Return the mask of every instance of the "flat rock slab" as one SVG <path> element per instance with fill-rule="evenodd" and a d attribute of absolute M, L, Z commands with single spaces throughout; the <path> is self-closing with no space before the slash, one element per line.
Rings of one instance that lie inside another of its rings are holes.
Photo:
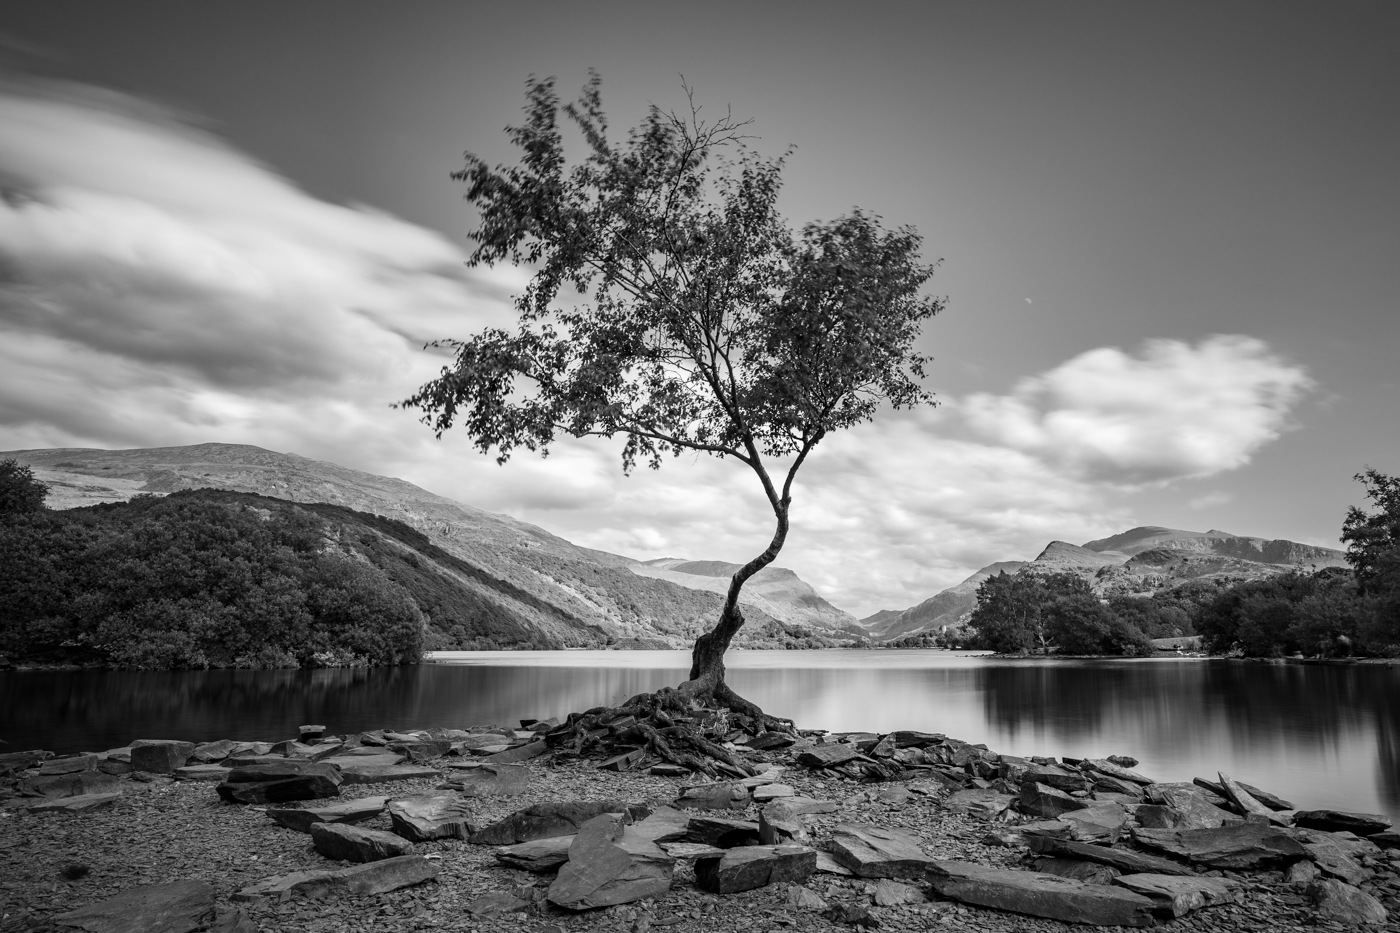
<path fill-rule="evenodd" d="M 1083 772 L 1055 766 L 1033 765 L 1025 769 L 1021 777 L 1022 783 L 1032 782 L 1048 786 L 1066 792 L 1087 790 L 1090 781 Z"/>
<path fill-rule="evenodd" d="M 501 751 L 484 758 L 484 763 L 493 764 L 509 764 L 528 760 L 540 756 L 549 749 L 543 739 Z"/>
<path fill-rule="evenodd" d="M 854 873 L 849 869 L 840 864 L 827 852 L 819 850 L 817 853 L 815 871 L 847 877 L 851 877 Z"/>
<path fill-rule="evenodd" d="M 1108 865 L 1126 874 L 1144 873 L 1189 876 L 1194 876 L 1193 870 L 1187 866 L 1169 859 L 1125 849 L 1118 849 L 1044 835 L 1028 834 L 1024 837 L 1032 851 L 1037 853 L 1067 858 L 1083 859 Z"/>
<path fill-rule="evenodd" d="M 258 763 L 232 767 L 226 779 L 227 783 L 233 784 L 244 783 L 259 783 L 297 777 L 315 776 L 332 781 L 338 786 L 341 782 L 341 769 L 336 765 L 326 762 L 314 762 L 304 759 L 261 759 Z"/>
<path fill-rule="evenodd" d="M 1034 817 L 1056 819 L 1066 813 L 1089 806 L 1089 801 L 1074 797 L 1062 790 L 1028 779 L 1022 783 L 1016 806 L 1021 812 Z"/>
<path fill-rule="evenodd" d="M 556 870 L 568 861 L 570 847 L 575 838 L 573 834 L 523 842 L 498 849 L 495 853 L 497 860 L 512 867 L 536 873 L 548 873 Z"/>
<path fill-rule="evenodd" d="M 392 753 L 385 753 L 382 749 L 371 748 L 350 750 L 322 759 L 321 763 L 334 765 L 343 771 L 347 771 L 359 768 L 369 768 L 379 766 L 391 766 L 403 763 L 403 756 Z"/>
<path fill-rule="evenodd" d="M 482 845 L 507 845 L 539 839 L 577 834 L 581 826 L 601 814 L 629 812 L 634 818 L 648 812 L 643 804 L 607 799 L 596 801 L 568 801 L 537 804 L 516 812 L 507 817 L 472 834 L 467 841 Z"/>
<path fill-rule="evenodd" d="M 881 879 L 876 885 L 872 897 L 876 906 L 887 907 L 926 903 L 928 899 L 925 894 L 916 887 L 887 879 Z"/>
<path fill-rule="evenodd" d="M 691 817 L 689 813 L 667 806 L 659 806 L 643 819 L 632 824 L 628 829 L 628 835 L 660 844 L 683 841 L 687 838 Z"/>
<path fill-rule="evenodd" d="M 29 805 L 28 810 L 33 813 L 52 812 L 77 814 L 109 806 L 120 797 L 120 793 L 82 795 L 45 801 Z"/>
<path fill-rule="evenodd" d="M 1151 785 L 1156 783 L 1153 779 L 1132 771 L 1106 759 L 1087 759 L 1081 762 L 1081 766 L 1116 779 L 1139 785 Z"/>
<path fill-rule="evenodd" d="M 531 906 L 531 902 L 508 892 L 491 892 L 475 898 L 466 905 L 467 912 L 478 917 L 499 917 L 509 913 L 525 911 Z"/>
<path fill-rule="evenodd" d="M 531 775 L 527 767 L 516 765 L 494 765 L 486 764 L 479 768 L 453 777 L 453 783 L 460 786 L 461 793 L 465 796 L 511 796 L 525 792 L 530 787 Z"/>
<path fill-rule="evenodd" d="M 952 861 L 934 861 L 929 866 L 926 879 L 935 892 L 941 896 L 969 904 L 1068 922 L 1108 926 L 1146 927 L 1154 925 L 1154 902 L 1141 894 L 1108 885 L 1091 884 L 1039 873 L 992 868 L 972 863 Z"/>
<path fill-rule="evenodd" d="M 1165 829 L 1194 829 L 1217 828 L 1234 819 L 1234 815 L 1199 798 L 1192 798 L 1182 795 L 1182 806 L 1144 804 L 1138 807 L 1133 816 L 1143 828 Z"/>
<path fill-rule="evenodd" d="M 233 783 L 226 781 L 215 788 L 220 798 L 231 803 L 255 804 L 282 803 L 300 800 L 321 799 L 336 796 L 340 793 L 340 780 L 319 774 L 310 774 L 263 782 Z"/>
<path fill-rule="evenodd" d="M 472 813 L 467 803 L 456 794 L 425 794 L 404 797 L 390 801 L 387 806 L 393 832 L 412 842 L 418 842 L 444 838 L 468 839 L 477 829 L 471 822 Z"/>
<path fill-rule="evenodd" d="M 393 833 L 363 828 L 343 823 L 318 822 L 311 825 L 310 834 L 315 850 L 324 857 L 336 860 L 366 863 L 411 854 L 413 843 Z"/>
<path fill-rule="evenodd" d="M 1349 925 L 1375 925 L 1386 924 L 1389 919 L 1388 912 L 1378 900 L 1364 891 L 1332 879 L 1322 879 L 1309 885 L 1308 892 L 1316 908 L 1319 920 Z"/>
<path fill-rule="evenodd" d="M 1308 856 L 1304 846 L 1285 832 L 1267 825 L 1256 823 L 1243 823 L 1211 829 L 1180 830 L 1134 829 L 1133 838 L 1140 845 L 1186 859 L 1193 863 L 1221 869 L 1264 869 L 1282 866 Z"/>
<path fill-rule="evenodd" d="M 759 823 L 715 817 L 694 817 L 689 820 L 687 827 L 687 841 L 725 849 L 759 844 L 760 839 Z"/>
<path fill-rule="evenodd" d="M 188 880 L 135 887 L 111 898 L 56 916 L 53 920 L 61 926 L 76 928 L 95 933 L 189 933 L 207 928 L 215 920 L 215 891 L 209 883 Z"/>
<path fill-rule="evenodd" d="M 1391 828 L 1391 819 L 1383 815 L 1324 809 L 1297 811 L 1294 815 L 1295 825 L 1307 828 L 1333 832 L 1348 831 L 1358 836 L 1365 836 L 1381 832 Z"/>
<path fill-rule="evenodd" d="M 1112 882 L 1149 898 L 1156 903 L 1159 914 L 1175 918 L 1205 907 L 1238 902 L 1241 894 L 1238 882 L 1223 878 L 1140 873 L 1118 876 Z"/>
<path fill-rule="evenodd" d="M 1373 877 L 1373 872 L 1366 868 L 1347 851 L 1348 847 L 1342 842 L 1342 838 L 1321 830 L 1300 829 L 1294 831 L 1294 837 L 1302 843 L 1312 861 L 1323 874 L 1340 880 L 1348 884 L 1357 885 Z M 1361 839 L 1356 842 L 1364 844 Z"/>
<path fill-rule="evenodd" d="M 280 825 L 297 831 L 309 833 L 312 825 L 319 822 L 353 824 L 375 817 L 384 810 L 390 798 L 382 796 L 375 796 L 342 801 L 325 807 L 303 808 L 270 808 L 265 811 L 268 817 Z"/>
<path fill-rule="evenodd" d="M 750 802 L 749 790 L 738 783 L 724 782 L 693 786 L 684 790 L 681 797 L 675 801 L 675 806 L 686 809 L 746 809 Z"/>
<path fill-rule="evenodd" d="M 809 846 L 751 846 L 727 850 L 720 858 L 702 858 L 695 863 L 696 884 L 704 890 L 719 894 L 728 894 L 754 889 L 778 882 L 803 884 L 816 869 L 816 851 Z"/>
<path fill-rule="evenodd" d="M 792 786 L 778 783 L 772 783 L 754 788 L 752 795 L 753 799 L 756 803 L 766 803 L 776 799 L 792 797 L 796 795 L 796 791 Z"/>
<path fill-rule="evenodd" d="M 313 871 L 297 872 L 269 879 L 235 893 L 230 900 L 247 902 L 286 901 L 295 896 L 330 896 L 342 894 L 360 896 L 386 893 L 436 878 L 440 870 L 437 864 L 419 855 L 405 855 L 334 871 Z"/>
<path fill-rule="evenodd" d="M 442 778 L 441 772 L 433 768 L 419 765 L 378 765 L 376 766 L 360 766 L 344 770 L 343 779 L 345 784 L 360 785 L 386 783 L 411 780 L 429 780 Z"/>
<path fill-rule="evenodd" d="M 172 773 L 176 767 L 184 766 L 196 749 L 195 743 L 176 740 L 141 739 L 132 743 L 130 762 L 134 770 L 155 773 Z"/>
<path fill-rule="evenodd" d="M 660 843 L 661 848 L 671 857 L 677 859 L 718 859 L 723 857 L 727 850 L 711 845 L 689 842 Z"/>
<path fill-rule="evenodd" d="M 213 763 L 221 761 L 230 756 L 238 743 L 231 740 L 225 739 L 197 745 L 191 755 L 194 760 L 204 763 Z"/>
<path fill-rule="evenodd" d="M 178 780 L 216 782 L 224 781 L 231 772 L 231 768 L 213 764 L 200 764 L 180 767 L 174 769 L 173 776 Z"/>
<path fill-rule="evenodd" d="M 765 845 L 796 844 L 808 844 L 810 838 L 806 828 L 799 818 L 784 820 L 771 818 L 769 813 L 767 809 L 761 811 L 758 826 L 759 843 Z"/>
<path fill-rule="evenodd" d="M 120 784 L 117 776 L 100 771 L 80 771 L 61 774 L 39 775 L 23 779 L 19 785 L 20 793 L 30 796 L 40 796 L 50 798 L 66 798 L 119 792 Z"/>
<path fill-rule="evenodd" d="M 762 810 L 774 820 L 789 821 L 797 820 L 804 816 L 837 812 L 841 806 L 835 801 L 802 797 L 788 797 L 770 802 Z"/>
<path fill-rule="evenodd" d="M 931 860 L 919 847 L 916 837 L 903 831 L 867 824 L 841 823 L 836 826 L 831 836 L 831 854 L 835 860 L 858 876 L 868 878 L 922 879 Z"/>
<path fill-rule="evenodd" d="M 97 770 L 99 759 L 96 754 L 89 754 L 50 759 L 41 763 L 39 770 L 40 775 L 63 774 Z"/>
<path fill-rule="evenodd" d="M 650 840 L 626 838 L 627 815 L 623 813 L 605 813 L 588 821 L 581 827 L 570 847 L 569 861 L 563 865 L 547 893 L 549 902 L 566 909 L 577 910 L 610 906 L 660 896 L 669 891 L 675 861 Z"/>
<path fill-rule="evenodd" d="M 1116 803 L 1105 803 L 1095 802 L 1089 806 L 1078 810 L 1069 811 L 1060 815 L 1059 820 L 1071 826 L 1070 838 L 1079 841 L 1104 843 L 1109 844 L 1118 841 L 1128 817 L 1128 811 Z"/>
<path fill-rule="evenodd" d="M 1039 856 L 1033 860 L 1030 866 L 1034 871 L 1093 884 L 1107 884 L 1120 875 L 1118 870 L 1110 866 L 1087 860 L 1049 856 Z"/>
<path fill-rule="evenodd" d="M 860 750 L 853 744 L 843 743 L 836 743 L 813 747 L 798 754 L 797 761 L 801 764 L 811 768 L 822 768 L 833 767 L 852 760 L 860 754 Z"/>
<path fill-rule="evenodd" d="M 953 792 L 943 803 L 945 807 L 955 812 L 962 812 L 986 819 L 991 819 L 1006 810 L 1014 800 L 1012 796 L 990 789 L 972 788 Z"/>

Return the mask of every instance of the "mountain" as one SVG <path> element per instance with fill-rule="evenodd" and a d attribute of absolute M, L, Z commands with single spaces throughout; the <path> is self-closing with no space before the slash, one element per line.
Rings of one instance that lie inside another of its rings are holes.
<path fill-rule="evenodd" d="M 851 615 L 831 605 L 792 570 L 769 565 L 746 582 L 742 597 L 746 604 L 756 606 L 775 618 L 785 622 L 835 629 L 863 636 L 864 631 Z M 672 558 L 664 558 L 628 565 L 631 571 L 643 576 L 667 580 L 689 588 L 703 590 L 723 595 L 727 593 L 731 576 L 740 569 L 742 565 L 718 561 L 694 561 Z"/>
<path fill-rule="evenodd" d="M 1278 539 L 1274 540 L 1236 535 L 1216 529 L 1203 533 L 1145 525 L 1080 545 L 1052 540 L 1032 562 L 1009 561 L 990 564 L 962 582 L 904 611 L 884 610 L 860 621 L 875 641 L 889 641 L 913 634 L 932 632 L 955 623 L 976 606 L 976 589 L 987 577 L 1003 571 L 1012 574 L 1025 567 L 1042 573 L 1069 572 L 1083 576 L 1100 596 L 1148 593 L 1192 579 L 1252 579 L 1282 573 L 1300 566 L 1309 569 L 1347 566 L 1342 551 Z"/>
<path fill-rule="evenodd" d="M 433 589 L 443 585 L 476 608 L 460 612 L 461 635 L 444 635 L 464 646 L 515 645 L 595 647 L 610 643 L 630 647 L 684 647 L 713 623 L 723 605 L 712 573 L 653 567 L 631 558 L 580 547 L 537 526 L 436 495 L 405 481 L 251 446 L 212 443 L 182 447 L 121 450 L 79 449 L 18 450 L 0 453 L 30 466 L 38 479 L 50 484 L 49 505 L 55 509 L 127 500 L 137 495 L 207 487 L 309 504 L 320 503 L 397 520 L 417 532 L 441 557 L 428 555 Z M 743 603 L 749 621 L 736 643 L 754 646 L 849 644 L 856 636 L 855 619 L 829 605 L 790 571 L 769 567 L 769 575 Z M 392 549 L 409 546 L 397 532 Z M 679 562 L 708 568 L 707 562 Z M 424 560 L 423 547 L 413 559 Z M 461 603 L 454 596 L 443 605 Z"/>

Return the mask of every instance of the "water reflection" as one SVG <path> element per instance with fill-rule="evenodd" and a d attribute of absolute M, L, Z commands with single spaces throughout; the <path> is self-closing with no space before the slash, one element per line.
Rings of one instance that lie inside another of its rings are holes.
<path fill-rule="evenodd" d="M 1141 758 L 1141 770 L 1164 779 L 1187 779 L 1221 770 L 1307 805 L 1400 812 L 1400 667 L 1338 667 L 1165 660 L 1109 662 L 1006 661 L 944 652 L 751 652 L 732 655 L 730 680 L 738 690 L 776 714 L 792 717 L 802 726 L 839 730 L 912 728 L 943 732 L 1008 752 L 1086 757 L 1122 753 Z M 139 737 L 276 738 L 292 736 L 300 723 L 322 722 L 335 731 L 514 722 L 522 717 L 544 718 L 621 700 L 681 680 L 689 663 L 685 652 L 464 653 L 459 663 L 370 670 L 175 672 L 10 672 L 0 674 L 0 735 L 12 749 L 39 747 L 68 751 L 114 747 Z"/>

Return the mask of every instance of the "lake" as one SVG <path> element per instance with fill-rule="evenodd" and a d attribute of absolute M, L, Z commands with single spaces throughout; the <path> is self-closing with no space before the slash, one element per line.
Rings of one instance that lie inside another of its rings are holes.
<path fill-rule="evenodd" d="M 1126 754 L 1140 759 L 1139 771 L 1165 781 L 1226 773 L 1310 808 L 1325 807 L 1382 812 L 1400 820 L 1400 667 L 1384 665 L 1321 665 L 1185 659 L 1066 661 L 1008 659 L 939 650 L 845 651 L 734 651 L 728 658 L 731 685 L 775 715 L 791 717 L 802 727 L 844 731 L 933 730 L 1011 754 L 1086 757 Z M 275 739 L 294 736 L 302 723 L 321 723 L 337 734 L 374 728 L 457 727 L 563 715 L 680 682 L 689 668 L 688 651 L 563 651 L 559 652 L 442 652 L 421 666 L 364 670 L 142 672 L 0 672 L 0 736 L 7 751 L 36 748 L 67 752 L 123 746 L 134 738 Z"/>

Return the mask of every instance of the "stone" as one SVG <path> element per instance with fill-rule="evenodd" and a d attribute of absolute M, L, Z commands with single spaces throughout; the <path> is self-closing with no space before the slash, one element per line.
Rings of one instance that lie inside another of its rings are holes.
<path fill-rule="evenodd" d="M 1160 829 L 1196 829 L 1215 828 L 1235 819 L 1233 814 L 1205 802 L 1203 798 L 1182 794 L 1183 806 L 1175 806 L 1152 804 L 1143 804 L 1136 809 L 1134 817 L 1142 827 Z"/>
<path fill-rule="evenodd" d="M 52 757 L 52 753 L 44 750 L 30 750 L 0 754 L 0 774 L 10 774 L 29 769 Z"/>
<path fill-rule="evenodd" d="M 273 744 L 269 754 L 292 758 L 310 758 L 316 753 L 317 749 L 313 747 L 294 740 L 287 740 Z"/>
<path fill-rule="evenodd" d="M 1238 902 L 1241 894 L 1238 882 L 1223 878 L 1139 873 L 1119 876 L 1113 879 L 1114 883 L 1151 899 L 1160 915 L 1176 918 L 1201 908 Z"/>
<path fill-rule="evenodd" d="M 789 785 L 775 783 L 771 783 L 755 788 L 752 793 L 752 798 L 755 803 L 766 803 L 776 799 L 795 796 L 797 791 Z"/>
<path fill-rule="evenodd" d="M 664 895 L 670 888 L 675 861 L 651 841 L 634 837 L 629 840 L 626 833 L 627 814 L 623 813 L 605 813 L 582 824 L 570 847 L 568 862 L 561 867 L 547 894 L 547 899 L 558 907 L 574 910 L 611 906 Z"/>
<path fill-rule="evenodd" d="M 19 784 L 17 789 L 22 795 L 52 798 L 67 798 L 120 792 L 120 783 L 117 776 L 100 771 L 80 771 L 64 774 L 40 775 L 24 778 Z"/>
<path fill-rule="evenodd" d="M 882 879 L 876 883 L 872 899 L 876 906 L 883 907 L 889 907 L 927 903 L 927 898 L 918 888 L 888 879 Z"/>
<path fill-rule="evenodd" d="M 711 845 L 692 842 L 668 842 L 659 845 L 672 858 L 680 860 L 692 860 L 704 858 L 722 858 L 727 850 Z"/>
<path fill-rule="evenodd" d="M 135 887 L 115 896 L 56 916 L 52 919 L 61 926 L 81 929 L 93 933 L 190 933 L 207 928 L 215 919 L 215 890 L 207 883 L 190 879 Z"/>
<path fill-rule="evenodd" d="M 258 927 L 247 915 L 241 907 L 217 909 L 215 923 L 207 929 L 207 933 L 259 933 Z"/>
<path fill-rule="evenodd" d="M 196 746 L 189 742 L 174 740 L 141 739 L 131 743 L 131 764 L 134 770 L 152 773 L 170 774 L 177 767 L 184 766 L 193 754 Z"/>
<path fill-rule="evenodd" d="M 306 724 L 298 727 L 299 736 L 301 740 L 309 742 L 314 739 L 318 739 L 322 737 L 326 729 L 326 725 L 316 724 Z"/>
<path fill-rule="evenodd" d="M 452 783 L 464 796 L 492 797 L 497 796 L 513 796 L 524 792 L 529 789 L 532 778 L 528 768 L 517 765 L 493 765 L 487 764 L 477 769 L 454 776 Z"/>
<path fill-rule="evenodd" d="M 686 812 L 667 806 L 660 806 L 643 818 L 631 824 L 628 830 L 629 836 L 661 844 L 683 841 L 687 838 L 691 816 Z M 642 808 L 638 807 L 632 812 L 640 813 Z"/>
<path fill-rule="evenodd" d="M 504 745 L 508 747 L 512 737 L 499 733 L 485 733 L 481 734 L 470 735 L 452 742 L 453 748 L 457 750 L 464 750 L 468 751 L 485 747 Z"/>
<path fill-rule="evenodd" d="M 840 823 L 832 831 L 830 852 L 836 861 L 860 877 L 920 880 L 931 860 L 920 848 L 916 837 L 904 831 L 868 824 Z"/>
<path fill-rule="evenodd" d="M 839 864 L 827 851 L 817 851 L 816 871 L 850 877 L 854 874 L 851 870 Z"/>
<path fill-rule="evenodd" d="M 1111 866 L 1098 862 L 1081 859 L 1065 858 L 1050 856 L 1041 856 L 1034 859 L 1030 866 L 1034 871 L 1093 884 L 1107 884 L 1120 875 L 1119 871 Z"/>
<path fill-rule="evenodd" d="M 1332 879 L 1324 879 L 1313 883 L 1308 890 L 1320 920 L 1349 925 L 1364 924 L 1386 924 L 1389 918 L 1388 912 L 1376 898 L 1359 889 Z"/>
<path fill-rule="evenodd" d="M 1391 819 L 1381 814 L 1370 814 L 1326 809 L 1297 811 L 1294 815 L 1295 825 L 1306 828 L 1330 831 L 1348 831 L 1363 837 L 1387 830 L 1391 825 Z"/>
<path fill-rule="evenodd" d="M 1109 844 L 1118 841 L 1128 817 L 1127 811 L 1121 806 L 1115 803 L 1100 803 L 1096 802 L 1087 807 L 1061 814 L 1059 820 L 1071 827 L 1070 838 L 1084 842 L 1097 842 Z"/>
<path fill-rule="evenodd" d="M 471 820 L 472 814 L 466 802 L 456 794 L 419 794 L 391 800 L 386 807 L 393 832 L 412 842 L 418 842 L 444 838 L 469 839 L 476 829 Z"/>
<path fill-rule="evenodd" d="M 1116 755 L 1111 755 L 1104 759 L 1111 763 L 1127 768 L 1134 768 L 1139 764 L 1139 760 L 1130 756 Z"/>
<path fill-rule="evenodd" d="M 1068 922 L 1108 926 L 1146 927 L 1154 925 L 1153 901 L 1143 895 L 1110 885 L 1090 884 L 1040 873 L 991 868 L 966 862 L 934 861 L 928 866 L 927 881 L 938 895 L 965 903 Z"/>
<path fill-rule="evenodd" d="M 759 824 L 754 822 L 727 819 L 716 817 L 692 817 L 687 825 L 687 840 L 726 849 L 738 846 L 755 845 L 759 844 Z"/>
<path fill-rule="evenodd" d="M 1306 885 L 1320 878 L 1320 872 L 1317 866 L 1311 861 L 1301 860 L 1290 865 L 1284 874 L 1284 881 L 1289 884 L 1300 885 Z"/>
<path fill-rule="evenodd" d="M 88 794 L 48 800 L 30 805 L 27 809 L 32 813 L 52 812 L 78 814 L 109 806 L 120 797 L 120 793 L 108 793 L 106 794 Z"/>
<path fill-rule="evenodd" d="M 1303 843 L 1309 857 L 1323 875 L 1335 878 L 1352 885 L 1357 885 L 1373 877 L 1373 872 L 1365 867 L 1348 853 L 1339 839 L 1326 831 L 1304 829 L 1294 832 L 1294 838 Z"/>
<path fill-rule="evenodd" d="M 679 765 L 666 763 L 652 766 L 649 770 L 649 773 L 655 776 L 670 777 L 687 777 L 690 773 L 689 769 Z"/>
<path fill-rule="evenodd" d="M 490 764 L 509 764 L 529 760 L 543 754 L 548 748 L 545 740 L 538 740 L 497 752 L 484 758 L 484 762 Z"/>
<path fill-rule="evenodd" d="M 886 735 L 872 747 L 869 754 L 873 757 L 878 758 L 890 758 L 895 754 L 897 747 L 892 735 Z"/>
<path fill-rule="evenodd" d="M 301 832 L 309 833 L 312 825 L 319 822 L 355 824 L 372 818 L 382 813 L 390 798 L 382 796 L 345 800 L 322 807 L 306 808 L 267 808 L 266 815 L 279 825 Z"/>
<path fill-rule="evenodd" d="M 363 828 L 343 823 L 318 822 L 311 825 L 309 831 L 313 845 L 317 852 L 329 859 L 359 862 L 370 862 L 410 854 L 413 847 L 413 843 L 393 833 Z"/>
<path fill-rule="evenodd" d="M 1254 823 L 1236 824 L 1210 829 L 1177 830 L 1159 829 L 1134 829 L 1132 839 L 1142 846 L 1164 852 L 1210 868 L 1256 870 L 1282 867 L 1308 855 L 1301 843 L 1275 827 Z"/>
<path fill-rule="evenodd" d="M 1031 816 L 1053 819 L 1071 811 L 1085 808 L 1090 804 L 1085 800 L 1074 797 L 1063 791 L 1037 782 L 1027 780 L 1021 784 L 1021 792 L 1016 802 L 1017 807 L 1021 812 Z"/>
<path fill-rule="evenodd" d="M 961 812 L 984 819 L 995 819 L 1010 807 L 1014 798 L 991 789 L 981 789 L 973 788 L 955 791 L 946 798 L 943 805 L 953 812 Z"/>
<path fill-rule="evenodd" d="M 1142 775 L 1107 759 L 1087 759 L 1080 762 L 1081 769 L 1088 770 L 1126 782 L 1141 785 L 1150 785 L 1156 783 L 1153 779 Z"/>
<path fill-rule="evenodd" d="M 599 769 L 619 772 L 631 770 L 645 758 L 645 752 L 641 749 L 632 749 L 607 759 L 598 765 Z"/>
<path fill-rule="evenodd" d="M 218 782 L 225 780 L 232 769 L 214 764 L 199 764 L 179 767 L 174 770 L 173 775 L 177 780 L 191 781 Z"/>
<path fill-rule="evenodd" d="M 259 804 L 288 802 L 297 800 L 320 799 L 339 795 L 340 790 L 340 775 L 338 771 L 315 772 L 262 781 L 235 782 L 234 778 L 242 769 L 233 769 L 229 776 L 216 789 L 221 799 L 231 803 Z"/>
<path fill-rule="evenodd" d="M 829 907 L 822 913 L 825 918 L 835 923 L 850 925 L 862 930 L 876 929 L 881 927 L 881 922 L 878 916 L 872 913 L 871 908 L 867 905 L 859 903 L 839 903 Z"/>
<path fill-rule="evenodd" d="M 386 783 L 414 780 L 428 780 L 440 778 L 442 773 L 431 767 L 416 765 L 354 765 L 344 770 L 342 775 L 344 783 L 350 785 L 362 785 Z"/>
<path fill-rule="evenodd" d="M 448 754 L 452 749 L 452 743 L 442 740 L 423 740 L 411 742 L 392 743 L 387 747 L 391 750 L 403 755 L 407 763 L 418 765 L 424 765 Z"/>
<path fill-rule="evenodd" d="M 775 846 L 751 846 L 727 850 L 720 858 L 699 859 L 695 865 L 696 883 L 701 889 L 718 894 L 727 894 L 760 888 L 776 882 L 804 883 L 816 869 L 816 850 L 806 846 L 779 845 Z"/>
<path fill-rule="evenodd" d="M 1378 846 L 1387 849 L 1400 849 L 1400 832 L 1388 831 L 1389 830 L 1369 834 L 1365 837 Z"/>
<path fill-rule="evenodd" d="M 567 801 L 536 804 L 516 812 L 497 822 L 472 833 L 468 841 L 480 845 L 506 845 L 557 836 L 577 834 L 581 826 L 602 814 L 628 812 L 635 816 L 650 813 L 643 804 L 606 799 L 597 801 Z"/>
<path fill-rule="evenodd" d="M 294 777 L 317 776 L 333 782 L 338 789 L 342 779 L 341 769 L 337 765 L 327 762 L 312 762 L 304 759 L 279 758 L 247 765 L 242 765 L 231 768 L 226 780 L 228 784 L 257 783 L 280 780 Z"/>
<path fill-rule="evenodd" d="M 771 816 L 768 808 L 761 811 L 758 824 L 759 834 L 759 843 L 765 845 L 794 844 L 806 844 L 810 842 L 810 837 L 800 818 L 786 820 L 776 819 Z"/>
<path fill-rule="evenodd" d="M 491 892 L 475 898 L 466 905 L 467 911 L 476 917 L 498 917 L 508 913 L 520 912 L 529 909 L 532 902 L 521 898 L 508 892 Z"/>
<path fill-rule="evenodd" d="M 570 847 L 575 838 L 573 834 L 528 841 L 497 849 L 495 853 L 497 860 L 512 867 L 540 874 L 553 872 L 568 861 Z"/>
<path fill-rule="evenodd" d="M 94 755 L 78 755 L 52 759 L 42 762 L 39 769 L 40 775 L 66 774 L 72 773 L 97 770 L 98 756 Z"/>
<path fill-rule="evenodd" d="M 813 747 L 799 754 L 797 758 L 798 762 L 810 768 L 824 768 L 833 767 L 852 760 L 860 755 L 859 749 L 854 744 L 840 743 L 834 743 Z"/>
<path fill-rule="evenodd" d="M 285 901 L 297 896 L 369 895 L 386 893 L 436 878 L 440 870 L 437 864 L 419 855 L 405 855 L 333 871 L 301 871 L 265 880 L 232 894 L 231 900 L 241 902 Z"/>
<path fill-rule="evenodd" d="M 1033 852 L 1049 855 L 1093 861 L 1110 866 L 1126 874 L 1135 873 L 1147 873 L 1177 875 L 1191 875 L 1195 873 L 1189 867 L 1165 858 L 1125 849 L 1118 849 L 1041 835 L 1026 835 L 1026 841 Z"/>
<path fill-rule="evenodd" d="M 1269 822 L 1276 822 L 1284 825 L 1288 824 L 1285 818 L 1277 817 L 1273 811 L 1258 800 L 1247 790 L 1225 773 L 1218 772 L 1219 781 L 1227 799 L 1231 801 L 1238 809 L 1242 813 L 1246 815 L 1255 815 Z"/>
<path fill-rule="evenodd" d="M 791 746 L 796 742 L 795 737 L 786 733 L 769 731 L 760 734 L 749 741 L 749 747 L 757 750 L 766 751 L 780 750 Z"/>
<path fill-rule="evenodd" d="M 786 901 L 787 905 L 793 909 L 818 912 L 827 910 L 829 906 L 825 899 L 808 888 L 799 884 L 792 884 L 787 888 Z"/>
<path fill-rule="evenodd" d="M 835 801 L 802 797 L 789 797 L 773 801 L 765 805 L 762 812 L 776 820 L 791 821 L 809 815 L 832 813 L 839 811 L 840 805 Z"/>
<path fill-rule="evenodd" d="M 1081 771 L 1073 771 L 1055 766 L 1034 766 L 1026 769 L 1021 779 L 1023 785 L 1032 782 L 1050 787 L 1063 792 L 1084 791 L 1089 787 L 1089 781 Z"/>
<path fill-rule="evenodd" d="M 716 782 L 687 788 L 683 791 L 682 796 L 675 801 L 675 806 L 686 809 L 746 809 L 750 802 L 749 791 L 742 786 L 728 782 Z"/>

